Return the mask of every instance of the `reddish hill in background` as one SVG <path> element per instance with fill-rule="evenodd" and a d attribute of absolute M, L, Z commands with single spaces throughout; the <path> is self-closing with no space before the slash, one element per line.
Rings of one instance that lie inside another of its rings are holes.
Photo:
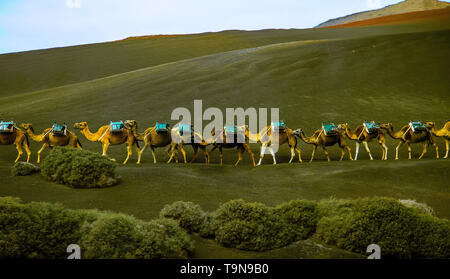
<path fill-rule="evenodd" d="M 441 9 L 425 11 L 415 12 L 406 13 L 386 16 L 365 20 L 343 24 L 331 26 L 323 27 L 318 28 L 338 28 L 355 27 L 364 26 L 383 25 L 387 25 L 409 23 L 431 21 L 443 18 L 450 18 L 450 7 L 445 9 Z"/>

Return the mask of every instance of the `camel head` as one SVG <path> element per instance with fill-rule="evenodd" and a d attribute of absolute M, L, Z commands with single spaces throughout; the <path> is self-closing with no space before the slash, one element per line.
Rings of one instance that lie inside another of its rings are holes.
<path fill-rule="evenodd" d="M 341 123 L 343 124 L 339 124 L 338 127 L 340 129 L 345 131 L 345 130 L 349 128 L 349 127 L 348 123 Z"/>
<path fill-rule="evenodd" d="M 435 128 L 435 123 L 433 122 L 427 122 L 426 125 L 427 129 L 431 129 Z"/>
<path fill-rule="evenodd" d="M 302 128 L 298 128 L 300 129 L 293 130 L 292 134 L 296 136 L 301 137 L 301 135 L 303 132 Z"/>
<path fill-rule="evenodd" d="M 137 128 L 137 122 L 134 120 L 126 120 L 124 121 L 124 125 L 127 129 L 131 129 L 135 127 Z"/>
<path fill-rule="evenodd" d="M 75 123 L 74 126 L 75 129 L 79 129 L 81 130 L 87 128 L 85 127 L 89 127 L 88 126 L 87 122 L 81 122 L 79 123 Z"/>
<path fill-rule="evenodd" d="M 30 123 L 22 123 L 20 126 L 26 130 L 31 129 L 32 129 L 32 124 Z"/>
<path fill-rule="evenodd" d="M 392 123 L 388 123 L 386 124 L 382 124 L 381 123 L 380 128 L 388 130 L 391 129 L 393 129 L 393 127 Z"/>

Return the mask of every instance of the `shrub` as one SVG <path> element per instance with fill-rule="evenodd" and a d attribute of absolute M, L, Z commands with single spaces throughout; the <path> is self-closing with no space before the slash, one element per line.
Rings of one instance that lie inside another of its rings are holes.
<path fill-rule="evenodd" d="M 172 220 L 163 219 L 147 222 L 141 221 L 133 217 L 119 214 L 111 214 L 103 217 L 92 223 L 85 226 L 81 246 L 85 248 L 83 255 L 84 258 L 105 258 L 109 259 L 122 258 L 182 258 L 187 257 L 188 253 L 192 251 L 192 244 L 188 235 Z"/>
<path fill-rule="evenodd" d="M 84 150 L 64 147 L 56 147 L 43 161 L 41 168 L 42 175 L 48 180 L 78 188 L 108 187 L 117 183 L 115 172 L 116 165 L 108 158 L 99 154 Z"/>
<path fill-rule="evenodd" d="M 11 172 L 13 176 L 25 176 L 30 175 L 36 173 L 40 171 L 40 168 L 30 163 L 24 162 L 19 162 L 15 164 L 14 164 L 11 169 Z"/>
<path fill-rule="evenodd" d="M 215 238 L 218 243 L 227 247 L 233 247 L 246 250 L 251 250 L 262 251 L 282 247 L 299 240 L 306 239 L 314 232 L 317 220 L 316 203 L 308 201 L 293 201 L 287 204 L 281 205 L 275 208 L 268 207 L 259 203 L 247 203 L 242 200 L 235 200 L 224 204 L 216 211 L 216 215 L 214 219 L 215 234 Z"/>
<path fill-rule="evenodd" d="M 160 219 L 148 222 L 142 221 L 130 216 L 105 212 L 100 212 L 96 210 L 73 210 L 67 209 L 58 204 L 36 203 L 22 204 L 19 199 L 9 198 L 0 198 L 0 258 L 64 258 L 68 256 L 66 249 L 69 244 L 79 244 L 81 248 L 81 257 L 86 258 L 178 258 L 187 257 L 193 248 L 189 235 L 177 225 L 176 221 L 165 219 Z"/>
<path fill-rule="evenodd" d="M 66 209 L 60 205 L 55 204 L 37 203 L 21 204 L 19 199 L 5 198 L 0 198 L 0 257 L 5 258 L 60 258 L 66 256 L 66 248 L 69 244 L 76 243 L 80 237 L 80 229 L 86 217 L 84 213 Z"/>
<path fill-rule="evenodd" d="M 388 198 L 375 198 L 373 199 L 362 199 L 350 201 L 325 201 L 320 203 L 319 210 L 321 217 L 317 226 L 317 236 L 326 242 L 344 249 L 364 254 L 367 246 L 371 244 L 380 245 L 382 257 L 393 258 L 450 258 L 450 222 L 446 220 L 423 214 L 419 210 L 407 207 L 396 200 Z"/>
<path fill-rule="evenodd" d="M 173 219 L 178 221 L 179 226 L 185 229 L 189 232 L 199 232 L 202 227 L 206 221 L 206 213 L 202 210 L 200 206 L 191 202 L 178 201 L 166 206 L 162 209 L 160 213 L 160 217 Z"/>

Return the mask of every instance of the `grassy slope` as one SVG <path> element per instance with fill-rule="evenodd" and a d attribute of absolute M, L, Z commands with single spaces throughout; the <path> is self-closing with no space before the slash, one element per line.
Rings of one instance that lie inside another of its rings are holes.
<path fill-rule="evenodd" d="M 440 125 L 448 118 L 450 83 L 448 76 L 450 49 L 450 32 L 447 20 L 424 26 L 416 25 L 364 27 L 329 30 L 299 30 L 301 40 L 287 43 L 270 44 L 262 47 L 224 52 L 146 68 L 109 77 L 66 86 L 21 94 L 4 93 L 0 99 L 0 109 L 2 116 L 33 123 L 38 131 L 49 126 L 55 120 L 68 122 L 88 121 L 93 129 L 118 118 L 139 120 L 140 131 L 160 119 L 169 119 L 172 109 L 179 106 L 192 107 L 194 99 L 203 99 L 205 107 L 278 107 L 291 128 L 303 127 L 308 135 L 324 121 L 348 122 L 353 127 L 365 119 L 375 119 L 381 122 L 392 122 L 396 128 L 411 119 L 434 120 Z M 361 150 L 361 161 L 324 163 L 324 154 L 319 150 L 317 157 L 320 161 L 312 164 L 268 166 L 253 169 L 248 166 L 248 157 L 239 168 L 228 166 L 179 165 L 151 164 L 151 152 L 144 154 L 144 166 L 119 167 L 119 173 L 123 178 L 123 184 L 109 189 L 87 191 L 70 189 L 43 181 L 39 176 L 16 179 L 9 176 L 9 168 L 16 154 L 13 146 L 1 147 L 0 174 L 3 180 L 0 195 L 20 196 L 25 200 L 44 200 L 61 202 L 71 207 L 109 209 L 133 214 L 144 219 L 155 217 L 163 205 L 178 200 L 187 200 L 200 203 L 206 210 L 214 210 L 220 203 L 239 197 L 272 205 L 296 198 L 319 199 L 330 197 L 349 198 L 368 196 L 388 196 L 413 199 L 428 203 L 443 217 L 450 218 L 450 193 L 448 187 L 449 160 L 434 161 L 431 150 L 424 161 L 392 161 L 395 142 L 389 138 L 390 162 L 369 162 L 365 151 Z M 124 157 L 124 146 L 111 148 L 110 154 L 121 159 Z M 225 151 L 225 163 L 229 164 L 236 159 L 236 152 Z M 100 151 L 99 143 L 89 143 L 82 137 L 85 148 Z M 287 150 L 285 146 L 278 156 L 280 162 L 287 162 Z M 304 159 L 308 159 L 312 148 L 302 143 Z M 97 76 L 95 69 L 86 68 L 87 80 Z M 377 144 L 371 143 L 372 151 L 378 159 L 381 155 Z M 16 92 L 22 92 L 21 83 L 11 83 Z M 157 153 L 160 162 L 166 159 L 165 153 L 161 149 Z M 330 152 L 334 160 L 338 155 L 337 147 L 332 147 Z M 414 157 L 418 156 L 419 146 L 413 147 Z M 43 80 L 51 76 L 51 71 L 44 72 Z M 70 83 L 73 79 L 63 79 L 61 84 Z M 132 66 L 128 65 L 116 68 L 121 71 Z M 39 148 L 34 142 L 31 147 L 34 152 Z M 30 66 L 25 72 L 39 71 Z M 405 158 L 407 150 L 403 149 L 400 157 Z M 254 152 L 258 152 L 258 145 L 253 145 Z M 217 153 L 211 161 L 218 162 Z M 271 158 L 267 157 L 264 163 L 271 163 Z M 180 52 L 188 51 L 178 45 Z M 262 31 L 284 33 L 289 31 Z M 442 155 L 443 144 L 439 141 Z M 17 67 L 29 65 L 18 63 Z"/>
<path fill-rule="evenodd" d="M 440 29 L 440 22 L 433 21 L 419 27 L 414 25 L 392 26 L 388 28 L 364 28 L 336 31 L 311 29 L 303 30 L 266 30 L 246 32 L 242 31 L 228 31 L 216 33 L 209 33 L 172 37 L 163 37 L 127 40 L 123 41 L 43 50 L 0 55 L 0 96 L 5 96 L 48 88 L 95 79 L 142 68 L 227 51 L 254 47 L 277 43 L 306 40 L 341 38 L 351 38 L 384 34 L 410 32 L 418 29 L 425 30 Z"/>

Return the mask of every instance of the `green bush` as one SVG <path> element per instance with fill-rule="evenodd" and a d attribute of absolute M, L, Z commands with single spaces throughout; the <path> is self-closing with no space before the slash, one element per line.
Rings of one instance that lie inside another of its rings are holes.
<path fill-rule="evenodd" d="M 48 180 L 78 188 L 108 187 L 118 183 L 115 172 L 116 164 L 106 157 L 99 154 L 84 150 L 64 147 L 56 147 L 43 161 L 41 168 L 42 175 Z"/>
<path fill-rule="evenodd" d="M 66 256 L 66 248 L 69 244 L 76 243 L 80 237 L 80 229 L 87 216 L 84 213 L 66 209 L 60 205 L 56 204 L 37 203 L 21 204 L 20 200 L 11 198 L 0 198 L 0 258 L 60 258 Z"/>
<path fill-rule="evenodd" d="M 268 207 L 259 203 L 247 203 L 242 200 L 234 200 L 224 204 L 216 211 L 216 215 L 214 219 L 215 235 L 216 241 L 222 245 L 228 247 L 234 247 L 239 249 L 261 251 L 282 247 L 303 239 L 307 238 L 314 232 L 317 220 L 316 203 L 308 201 L 293 201 L 287 204 L 281 205 L 275 208 Z"/>
<path fill-rule="evenodd" d="M 365 254 L 367 246 L 371 244 L 380 245 L 382 257 L 391 258 L 450 258 L 450 221 L 443 219 L 439 219 L 428 214 L 422 214 L 420 210 L 406 207 L 397 200 L 388 198 L 375 198 L 373 199 L 362 199 L 350 201 L 322 201 L 319 206 L 319 212 L 322 217 L 317 224 L 316 235 L 328 243 L 347 250 Z"/>
<path fill-rule="evenodd" d="M 186 258 L 193 249 L 189 235 L 172 220 L 160 219 L 148 222 L 142 221 L 130 216 L 105 212 L 99 212 L 95 210 L 70 210 L 56 204 L 40 203 L 22 204 L 19 199 L 9 198 L 0 198 L 0 258 L 65 258 L 69 255 L 66 252 L 67 245 L 76 244 L 80 245 L 82 258 Z"/>
<path fill-rule="evenodd" d="M 185 229 L 189 232 L 199 232 L 206 221 L 206 213 L 202 210 L 200 206 L 191 202 L 178 201 L 170 205 L 166 205 L 160 212 L 160 217 L 173 219 L 178 221 L 179 226 Z"/>
<path fill-rule="evenodd" d="M 111 214 L 98 219 L 94 223 L 85 225 L 83 236 L 81 240 L 81 247 L 86 247 L 83 253 L 83 258 L 105 258 L 109 259 L 130 258 L 184 258 L 192 251 L 192 245 L 188 235 L 172 220 L 163 219 L 147 222 L 141 221 L 133 217 L 119 214 Z"/>
<path fill-rule="evenodd" d="M 30 175 L 36 173 L 40 171 L 40 168 L 30 163 L 24 162 L 18 162 L 13 165 L 11 169 L 11 172 L 13 176 L 25 176 Z"/>

